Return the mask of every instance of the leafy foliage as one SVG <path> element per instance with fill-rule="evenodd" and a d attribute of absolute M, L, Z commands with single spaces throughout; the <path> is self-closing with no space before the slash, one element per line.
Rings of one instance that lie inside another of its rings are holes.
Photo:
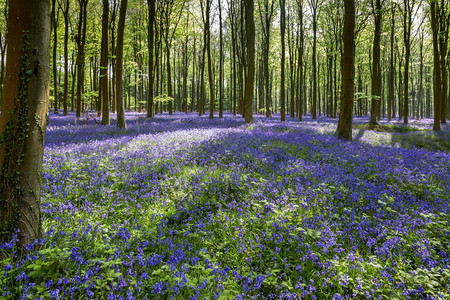
<path fill-rule="evenodd" d="M 408 298 L 446 299 L 450 296 L 448 292 L 450 241 L 449 237 L 448 176 L 449 156 L 448 152 L 412 148 L 396 147 L 388 136 L 421 133 L 373 132 L 355 142 L 342 142 L 332 134 L 336 125 L 326 119 L 320 120 L 320 127 L 309 118 L 301 125 L 290 121 L 282 125 L 274 119 L 258 119 L 250 128 L 239 118 L 209 120 L 182 114 L 164 115 L 148 121 L 138 114 L 128 114 L 129 130 L 117 133 L 114 125 L 99 128 L 90 123 L 75 127 L 74 116 L 51 116 L 47 137 L 43 179 L 44 238 L 30 246 L 26 256 L 20 256 L 14 241 L 0 246 L 6 259 L 0 262 L 0 284 L 4 298 L 129 298 L 186 299 L 211 298 L 230 299 L 273 298 L 282 299 L 315 298 L 319 299 Z"/>

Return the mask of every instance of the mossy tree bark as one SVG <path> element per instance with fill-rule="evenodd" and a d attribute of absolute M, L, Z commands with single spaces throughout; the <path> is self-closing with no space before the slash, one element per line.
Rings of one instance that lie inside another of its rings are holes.
<path fill-rule="evenodd" d="M 4 88 L 2 113 L 0 119 L 0 244 L 10 240 L 16 230 L 19 230 L 17 237 L 21 245 L 28 244 L 40 237 L 41 227 L 40 198 L 40 174 L 43 160 L 44 138 L 49 100 L 50 60 L 50 0 L 15 0 L 9 2 L 8 34 L 9 38 L 7 49 L 8 54 L 6 64 L 6 79 L 8 83 Z"/>

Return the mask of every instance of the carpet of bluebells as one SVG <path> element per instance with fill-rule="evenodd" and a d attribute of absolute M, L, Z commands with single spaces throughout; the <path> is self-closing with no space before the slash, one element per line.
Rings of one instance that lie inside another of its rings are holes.
<path fill-rule="evenodd" d="M 439 134 L 431 132 L 432 120 L 413 121 L 409 126 L 383 122 L 386 131 L 370 131 L 364 125 L 369 119 L 355 118 L 354 142 L 345 142 L 335 138 L 336 121 L 322 117 L 317 122 L 308 117 L 300 123 L 292 119 L 282 123 L 276 118 L 255 117 L 255 124 L 245 125 L 241 117 L 229 115 L 211 120 L 191 114 L 159 115 L 149 121 L 143 114 L 127 113 L 128 130 L 117 130 L 115 126 L 100 126 L 95 116 L 79 118 L 51 114 L 47 130 L 42 181 L 43 239 L 27 246 L 27 253 L 18 251 L 15 239 L 0 246 L 4 258 L 0 263 L 0 299 L 192 299 L 449 299 L 450 295 L 450 129 L 447 124 Z"/>

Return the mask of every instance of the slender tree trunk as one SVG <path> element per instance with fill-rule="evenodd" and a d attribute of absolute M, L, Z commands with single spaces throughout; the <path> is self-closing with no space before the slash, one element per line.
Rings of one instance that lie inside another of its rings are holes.
<path fill-rule="evenodd" d="M 353 112 L 354 90 L 354 63 L 355 57 L 354 40 L 355 18 L 355 0 L 344 0 L 344 5 L 345 9 L 344 20 L 343 40 L 344 46 L 343 58 L 342 81 L 342 100 L 337 131 L 339 139 L 352 140 L 352 122 Z"/>
<path fill-rule="evenodd" d="M 317 18 L 318 0 L 311 0 L 312 14 L 313 39 L 312 56 L 312 109 L 312 117 L 313 119 L 317 119 L 317 61 L 316 63 L 317 57 Z"/>
<path fill-rule="evenodd" d="M 220 33 L 219 40 L 219 48 L 220 46 L 219 53 L 219 118 L 223 118 L 223 109 L 224 109 L 223 105 L 224 91 L 223 92 L 224 86 L 224 71 L 223 42 L 223 31 L 222 16 L 222 12 L 221 1 L 218 1 L 219 7 L 219 35 Z"/>
<path fill-rule="evenodd" d="M 207 47 L 208 65 L 208 71 L 210 99 L 210 112 L 209 117 L 211 120 L 214 116 L 215 104 L 214 81 L 212 71 L 212 67 L 211 44 L 210 21 L 210 13 L 211 1 L 213 0 L 206 0 L 206 5 L 205 26 Z"/>
<path fill-rule="evenodd" d="M 299 43 L 298 72 L 299 80 L 298 87 L 300 91 L 299 92 L 299 100 L 298 98 L 299 105 L 298 120 L 302 122 L 303 108 L 303 104 L 304 98 L 302 97 L 303 89 L 303 83 L 304 79 L 303 72 L 304 40 L 303 21 L 303 1 L 298 1 L 298 6 L 299 28 L 300 34 L 299 39 Z"/>
<path fill-rule="evenodd" d="M 1 52 L 0 57 L 1 55 L 0 64 L 0 112 L 3 101 L 3 91 L 4 87 L 5 69 L 6 48 L 7 46 L 7 28 L 6 28 L 4 33 L 0 33 L 0 48 Z M 6 24 L 8 21 L 8 1 L 5 1 L 5 3 L 3 7 L 3 12 L 5 19 Z"/>
<path fill-rule="evenodd" d="M 419 48 L 420 57 L 419 76 L 419 87 L 418 98 L 419 108 L 418 117 L 420 114 L 420 118 L 423 118 L 423 30 L 420 35 Z"/>
<path fill-rule="evenodd" d="M 88 0 L 78 0 L 80 8 L 80 14 L 78 27 L 77 46 L 78 44 L 77 67 L 77 90 L 76 113 L 76 117 L 81 117 L 82 105 L 82 94 L 84 86 L 84 79 L 85 71 L 84 73 L 85 63 L 85 52 L 86 30 L 87 8 Z"/>
<path fill-rule="evenodd" d="M 15 0 L 9 2 L 8 23 L 8 37 L 6 69 L 6 79 L 8 83 L 4 88 L 2 112 L 0 118 L 0 244 L 11 241 L 16 229 L 20 230 L 18 234 L 19 245 L 29 244 L 41 237 L 40 180 L 42 169 L 45 131 L 46 126 L 49 101 L 50 63 L 50 0 Z"/>
<path fill-rule="evenodd" d="M 154 44 L 155 42 L 154 27 L 156 23 L 155 20 L 155 0 L 147 0 L 148 8 L 149 12 L 148 29 L 148 46 L 149 60 L 148 64 L 149 72 L 148 93 L 147 98 L 147 118 L 154 118 L 154 76 L 155 78 L 154 69 Z"/>
<path fill-rule="evenodd" d="M 125 23 L 127 4 L 128 0 L 121 0 L 119 19 L 118 28 L 117 40 L 116 59 L 116 92 L 117 114 L 117 128 L 127 128 L 127 125 L 125 119 L 124 105 L 123 94 L 123 44 Z"/>
<path fill-rule="evenodd" d="M 102 28 L 102 42 L 101 55 L 100 78 L 101 91 L 102 111 L 102 119 L 101 124 L 106 125 L 110 125 L 110 113 L 109 104 L 110 100 L 109 93 L 108 63 L 109 57 L 108 58 L 109 51 L 109 0 L 103 0 L 103 5 Z"/>
<path fill-rule="evenodd" d="M 370 118 L 369 125 L 379 125 L 376 118 L 377 112 L 379 109 L 380 99 L 381 95 L 380 90 L 380 78 L 381 74 L 380 69 L 380 53 L 381 49 L 380 45 L 381 33 L 381 23 L 382 19 L 381 8 L 381 0 L 376 0 L 375 8 L 374 6 L 373 10 L 375 27 L 374 31 L 373 50 L 372 72 L 371 101 L 371 105 Z"/>
<path fill-rule="evenodd" d="M 286 110 L 285 103 L 286 99 L 285 92 L 285 0 L 280 0 L 280 19 L 281 41 L 281 85 L 280 89 L 281 119 L 282 122 L 286 120 Z"/>
<path fill-rule="evenodd" d="M 64 34 L 64 84 L 63 105 L 63 115 L 67 115 L 68 113 L 68 103 L 67 105 L 68 97 L 68 83 L 69 67 L 68 50 L 69 28 L 69 18 L 70 0 L 66 0 L 65 5 L 64 12 L 63 10 L 64 20 L 65 31 Z"/>
<path fill-rule="evenodd" d="M 403 86 L 404 90 L 403 91 L 403 114 L 404 124 L 408 124 L 408 119 L 409 111 L 408 113 L 409 99 L 409 66 L 411 46 L 410 39 L 412 19 L 411 13 L 411 9 L 410 5 L 409 0 L 404 0 L 404 16 L 403 14 L 404 29 L 403 34 L 404 32 L 405 56 L 404 75 Z"/>
<path fill-rule="evenodd" d="M 52 56 L 53 78 L 53 85 L 54 107 L 54 113 L 59 113 L 58 102 L 58 82 L 57 61 L 57 53 L 58 37 L 57 32 L 58 34 L 57 26 L 58 28 L 58 19 L 59 9 L 58 11 L 56 0 L 52 0 L 52 12 L 51 14 L 53 34 L 53 48 Z"/>
<path fill-rule="evenodd" d="M 255 36 L 254 13 L 254 4 L 253 0 L 245 0 L 246 37 L 247 51 L 247 70 L 245 86 L 244 111 L 245 119 L 245 123 L 253 123 L 253 117 L 252 104 L 254 88 L 255 61 Z"/>
<path fill-rule="evenodd" d="M 432 33 L 433 43 L 433 50 L 434 72 L 434 76 L 435 80 L 434 87 L 434 121 L 433 130 L 438 131 L 440 130 L 441 105 L 442 93 L 442 83 L 440 65 L 440 56 L 439 49 L 438 23 L 436 11 L 436 2 L 432 1 L 430 4 L 431 20 Z"/>

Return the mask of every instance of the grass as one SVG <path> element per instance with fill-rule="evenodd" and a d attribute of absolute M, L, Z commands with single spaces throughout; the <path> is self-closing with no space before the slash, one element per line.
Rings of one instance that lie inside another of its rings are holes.
<path fill-rule="evenodd" d="M 281 125 L 265 119 L 250 128 L 231 116 L 225 121 L 201 119 L 191 116 L 175 115 L 149 121 L 132 122 L 127 131 L 116 135 L 114 126 L 104 127 L 93 135 L 97 127 L 61 128 L 62 119 L 49 131 L 44 164 L 42 209 L 44 236 L 26 255 L 20 254 L 14 242 L 2 245 L 2 252 L 8 258 L 0 262 L 1 299 L 17 298 L 112 299 L 320 299 L 407 298 L 448 299 L 450 234 L 448 193 L 449 154 L 438 149 L 418 148 L 409 135 L 423 132 L 396 132 L 405 147 L 395 148 L 389 145 L 370 145 L 384 138 L 395 143 L 388 132 L 380 132 L 361 142 L 343 142 L 326 132 L 320 134 L 322 124 L 306 125 L 290 122 Z M 69 140 L 60 140 L 65 129 L 75 133 Z M 436 145 L 442 144 L 443 136 L 435 135 Z"/>

